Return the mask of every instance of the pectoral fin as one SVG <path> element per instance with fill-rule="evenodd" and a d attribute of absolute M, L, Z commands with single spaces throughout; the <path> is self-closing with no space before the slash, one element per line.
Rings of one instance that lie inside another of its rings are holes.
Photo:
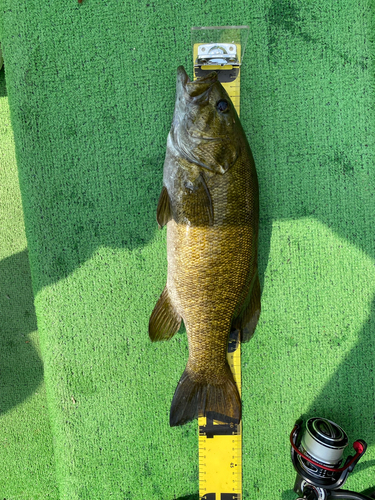
<path fill-rule="evenodd" d="M 189 221 L 192 226 L 204 226 L 213 224 L 214 218 L 212 199 L 204 176 L 201 172 L 195 184 L 186 184 L 185 187 L 184 203 L 182 204 L 183 208 L 183 212 L 182 216 Z"/>
<path fill-rule="evenodd" d="M 161 228 L 169 222 L 172 218 L 172 214 L 170 200 L 167 188 L 163 186 L 159 199 L 157 210 L 157 221 L 159 225 L 159 228 Z"/>
<path fill-rule="evenodd" d="M 149 336 L 152 341 L 156 341 L 169 340 L 180 328 L 182 318 L 175 310 L 169 295 L 167 287 L 165 287 L 151 315 L 149 323 Z"/>
<path fill-rule="evenodd" d="M 241 342 L 247 342 L 252 338 L 261 312 L 261 306 L 260 297 L 261 295 L 259 277 L 257 270 L 250 284 L 249 291 L 245 300 L 237 317 L 234 318 L 232 322 L 232 329 L 239 329 L 241 332 Z"/>

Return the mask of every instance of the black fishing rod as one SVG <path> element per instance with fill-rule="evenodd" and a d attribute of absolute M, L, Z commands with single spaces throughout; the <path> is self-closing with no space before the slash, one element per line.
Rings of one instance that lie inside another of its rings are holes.
<path fill-rule="evenodd" d="M 342 466 L 343 452 L 348 443 L 348 437 L 341 427 L 328 419 L 320 418 L 309 418 L 304 429 L 302 420 L 297 421 L 290 435 L 291 451 L 291 457 L 293 465 L 297 473 L 294 490 L 300 497 L 296 500 L 374 500 L 375 494 L 368 496 L 341 488 L 356 465 L 367 449 L 367 443 L 363 440 L 357 440 L 352 444 L 356 454 L 348 457 Z"/>

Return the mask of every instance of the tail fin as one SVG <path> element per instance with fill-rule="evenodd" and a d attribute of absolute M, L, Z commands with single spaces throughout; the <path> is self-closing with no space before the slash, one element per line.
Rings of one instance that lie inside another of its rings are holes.
<path fill-rule="evenodd" d="M 194 380 L 194 375 L 186 368 L 181 378 L 177 387 L 172 401 L 170 413 L 170 426 L 175 426 L 184 424 L 200 416 L 206 416 L 208 412 L 218 415 L 229 417 L 235 423 L 239 423 L 241 416 L 241 399 L 229 365 L 227 365 L 227 376 L 223 383 L 218 384 L 208 383 L 203 380 Z"/>

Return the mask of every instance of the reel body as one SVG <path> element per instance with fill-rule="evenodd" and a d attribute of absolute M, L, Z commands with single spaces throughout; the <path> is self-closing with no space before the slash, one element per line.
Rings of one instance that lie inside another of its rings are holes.
<path fill-rule="evenodd" d="M 348 437 L 341 427 L 328 419 L 320 418 L 312 418 L 307 421 L 305 430 L 302 426 L 302 420 L 297 421 L 290 435 L 292 462 L 297 474 L 294 491 L 301 496 L 302 500 L 325 500 L 333 498 L 341 499 L 366 500 L 371 498 L 354 492 L 340 490 L 367 448 L 366 441 L 358 440 L 352 445 L 357 454 L 348 457 L 342 466 L 344 450 L 348 444 Z"/>

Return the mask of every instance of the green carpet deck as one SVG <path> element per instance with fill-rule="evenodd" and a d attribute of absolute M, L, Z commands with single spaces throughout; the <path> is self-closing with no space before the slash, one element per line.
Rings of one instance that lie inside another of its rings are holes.
<path fill-rule="evenodd" d="M 293 499 L 294 472 L 290 461 L 288 436 L 298 416 L 328 416 L 346 429 L 351 442 L 360 437 L 368 441 L 369 449 L 346 486 L 359 491 L 375 486 L 374 307 L 375 284 L 374 67 L 374 3 L 279 0 L 211 2 L 83 0 L 81 6 L 74 0 L 3 0 L 1 37 L 18 166 L 49 413 L 60 500 L 147 500 L 198 499 L 197 423 L 171 429 L 168 424 L 169 404 L 187 359 L 187 341 L 184 331 L 167 343 L 151 344 L 147 336 L 148 318 L 166 280 L 165 230 L 158 231 L 155 216 L 161 186 L 166 140 L 173 114 L 176 67 L 182 63 L 192 75 L 190 26 L 248 24 L 251 30 L 241 80 L 241 119 L 255 157 L 260 185 L 260 263 L 263 311 L 254 339 L 243 348 L 243 445 L 244 499 Z M 29 345 L 39 376 L 5 407 L 6 426 L 12 428 L 12 414 L 22 408 L 31 413 L 25 402 L 44 404 L 36 394 L 41 380 L 41 367 L 34 349 Z M 33 499 L 31 488 L 21 496 L 15 475 L 11 475 L 6 499 Z M 26 264 L 25 244 L 5 252 L 4 259 Z M 46 459 L 52 455 L 49 448 L 40 452 Z"/>

